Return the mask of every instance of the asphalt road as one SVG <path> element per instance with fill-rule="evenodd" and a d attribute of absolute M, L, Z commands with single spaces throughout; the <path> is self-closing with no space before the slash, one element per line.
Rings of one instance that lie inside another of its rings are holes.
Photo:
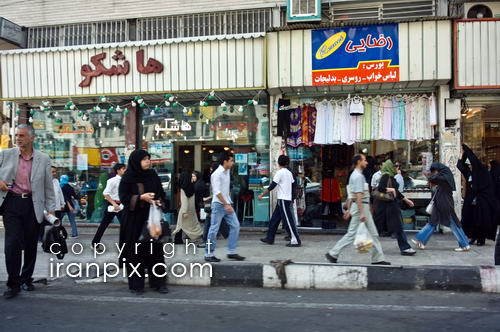
<path fill-rule="evenodd" d="M 466 330 L 483 331 L 500 331 L 500 296 L 496 294 L 411 291 L 298 291 L 248 288 L 219 288 L 171 287 L 171 293 L 164 295 L 148 292 L 141 296 L 129 293 L 125 284 L 101 284 L 77 285 L 68 280 L 38 286 L 36 292 L 24 292 L 13 300 L 0 299 L 0 331 L 199 331 L 309 331 L 462 331 Z"/>

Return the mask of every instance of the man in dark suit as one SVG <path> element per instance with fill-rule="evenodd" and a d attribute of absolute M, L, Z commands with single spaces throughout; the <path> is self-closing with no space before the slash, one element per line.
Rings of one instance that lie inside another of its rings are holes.
<path fill-rule="evenodd" d="M 35 137 L 33 128 L 27 125 L 19 125 L 16 129 L 15 139 L 17 147 L 0 151 L 0 209 L 3 215 L 3 222 L 5 230 L 5 258 L 8 275 L 7 288 L 3 295 L 7 299 L 15 297 L 22 289 L 28 291 L 34 291 L 32 276 L 35 266 L 37 251 L 37 243 L 40 227 L 46 211 L 50 215 L 49 220 L 54 220 L 55 198 L 52 180 L 50 156 L 33 149 L 33 144 Z M 24 249 L 24 264 L 21 270 L 22 254 Z"/>

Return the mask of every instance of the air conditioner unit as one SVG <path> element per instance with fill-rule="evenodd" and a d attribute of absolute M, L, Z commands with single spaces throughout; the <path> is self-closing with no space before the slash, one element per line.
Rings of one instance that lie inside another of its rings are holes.
<path fill-rule="evenodd" d="M 317 21 L 321 21 L 321 0 L 287 0 L 287 22 L 298 22 Z"/>
<path fill-rule="evenodd" d="M 473 19 L 500 18 L 500 2 L 469 2 L 464 4 L 465 13 L 465 17 L 469 19 Z"/>

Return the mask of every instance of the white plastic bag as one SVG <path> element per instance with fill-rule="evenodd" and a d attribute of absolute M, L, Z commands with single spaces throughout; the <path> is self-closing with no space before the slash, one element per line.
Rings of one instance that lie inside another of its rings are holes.
<path fill-rule="evenodd" d="M 359 253 L 365 253 L 369 252 L 373 245 L 373 239 L 368 230 L 365 223 L 361 222 L 358 227 L 354 241 L 354 244 Z"/>
<path fill-rule="evenodd" d="M 147 221 L 147 226 L 149 233 L 151 237 L 152 238 L 156 240 L 162 235 L 162 227 L 161 223 L 162 219 L 162 210 L 154 203 L 150 205 L 149 217 Z"/>

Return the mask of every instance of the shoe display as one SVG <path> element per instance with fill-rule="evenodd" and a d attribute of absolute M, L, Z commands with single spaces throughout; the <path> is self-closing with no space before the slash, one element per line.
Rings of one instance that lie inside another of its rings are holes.
<path fill-rule="evenodd" d="M 207 262 L 218 262 L 222 261 L 218 258 L 214 256 L 208 256 L 210 257 L 206 257 L 203 259 Z"/>
<path fill-rule="evenodd" d="M 337 258 L 334 257 L 328 253 L 326 253 L 325 256 L 327 260 L 331 263 L 337 263 Z"/>
<path fill-rule="evenodd" d="M 245 257 L 241 256 L 238 254 L 229 254 L 228 253 L 227 258 L 238 261 L 242 261 L 245 260 Z"/>

